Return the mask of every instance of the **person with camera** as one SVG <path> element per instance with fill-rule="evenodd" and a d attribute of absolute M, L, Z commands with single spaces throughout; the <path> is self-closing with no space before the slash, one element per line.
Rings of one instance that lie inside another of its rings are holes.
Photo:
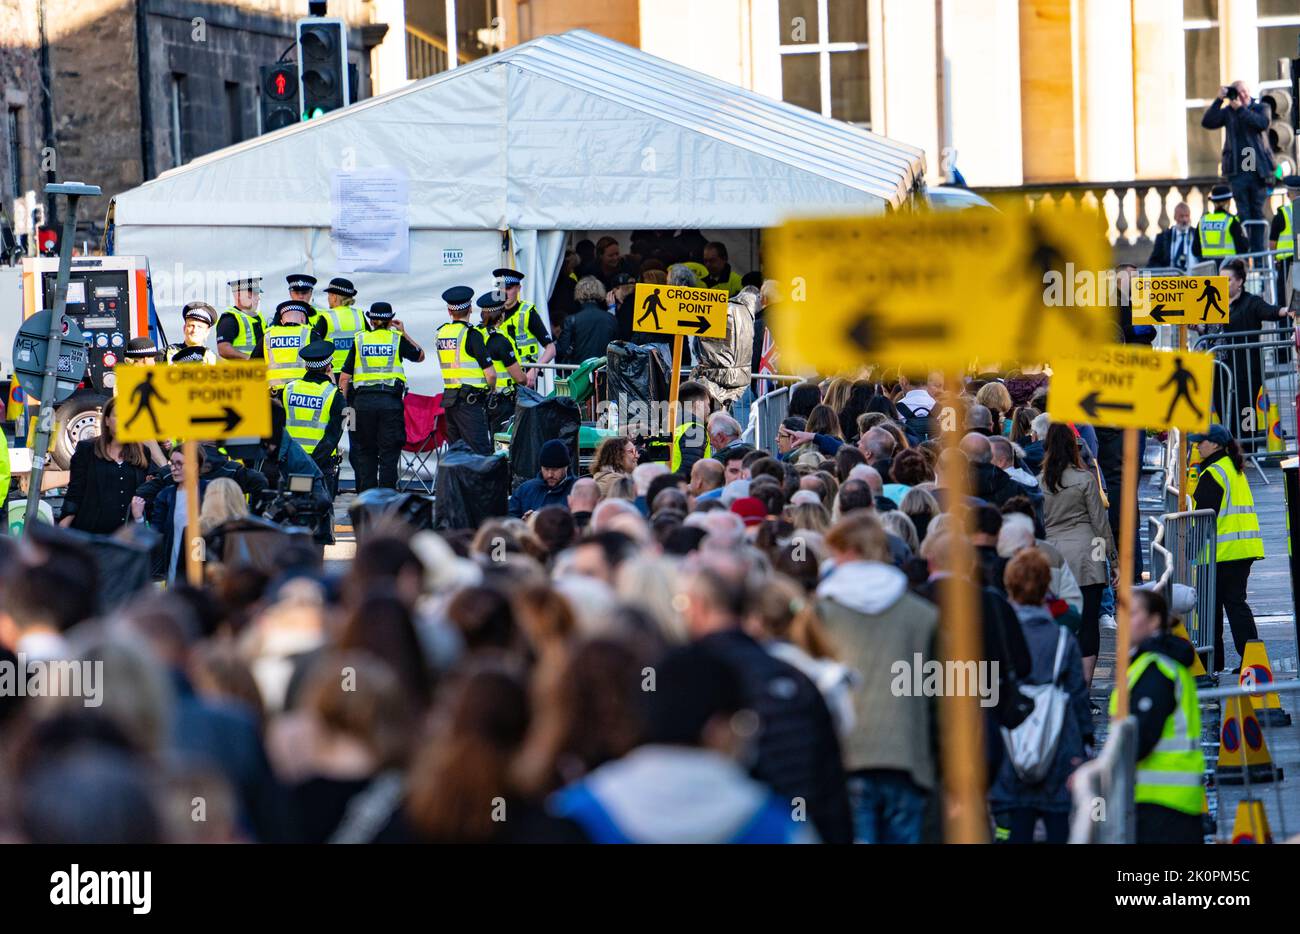
<path fill-rule="evenodd" d="M 306 375 L 292 381 L 285 387 L 283 397 L 286 414 L 286 430 L 316 464 L 323 476 L 326 489 L 332 497 L 337 494 L 337 481 L 341 457 L 338 452 L 338 444 L 342 434 L 345 405 L 343 396 L 332 382 L 334 346 L 329 340 L 315 340 L 299 351 Z"/>
<path fill-rule="evenodd" d="M 360 493 L 373 487 L 395 488 L 398 480 L 398 467 L 406 436 L 403 400 L 407 382 L 403 361 L 422 362 L 425 356 L 424 351 L 408 334 L 388 302 L 374 302 L 366 314 L 368 329 L 358 334 L 339 378 L 339 389 L 350 401 L 354 412 L 355 427 L 350 434 L 352 461 L 356 476 L 356 491 Z"/>
<path fill-rule="evenodd" d="M 1203 115 L 1200 125 L 1207 130 L 1224 130 L 1221 167 L 1222 175 L 1228 180 L 1241 221 L 1263 221 L 1264 209 L 1275 167 L 1274 156 L 1267 138 L 1270 115 L 1267 106 L 1252 98 L 1244 81 L 1239 80 L 1222 87 Z M 1264 250 L 1264 227 L 1260 224 L 1248 224 L 1247 229 L 1251 252 Z"/>
<path fill-rule="evenodd" d="M 316 543 L 333 544 L 333 495 L 327 486 L 326 475 L 317 462 L 294 437 L 288 426 L 291 417 L 279 399 L 272 398 L 272 432 L 260 442 L 256 466 L 267 479 L 269 486 L 256 503 L 256 510 L 275 523 L 312 528 Z"/>
<path fill-rule="evenodd" d="M 496 389 L 497 374 L 481 331 L 468 323 L 473 303 L 473 290 L 466 286 L 455 286 L 441 293 L 451 320 L 440 326 L 436 333 L 436 346 L 444 384 L 443 406 L 445 411 L 447 438 L 449 445 L 463 439 L 475 453 L 486 457 L 493 452 L 486 405 L 487 396 Z"/>

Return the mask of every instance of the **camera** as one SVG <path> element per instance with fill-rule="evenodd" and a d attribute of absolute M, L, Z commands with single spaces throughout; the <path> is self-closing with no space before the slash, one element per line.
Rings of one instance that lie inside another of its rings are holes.
<path fill-rule="evenodd" d="M 280 525 L 302 527 L 313 531 L 315 540 L 319 543 L 332 543 L 332 502 L 315 494 L 314 489 L 315 478 L 308 474 L 291 474 L 283 477 L 279 490 L 266 490 L 259 510 L 265 518 Z"/>

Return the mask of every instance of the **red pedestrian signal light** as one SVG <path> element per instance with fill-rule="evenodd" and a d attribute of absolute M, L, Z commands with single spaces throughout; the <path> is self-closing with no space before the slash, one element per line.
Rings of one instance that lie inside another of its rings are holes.
<path fill-rule="evenodd" d="M 276 97 L 283 97 L 287 89 L 287 78 L 283 73 L 279 73 L 274 76 L 274 92 Z"/>
<path fill-rule="evenodd" d="M 298 112 L 299 84 L 297 65 L 290 62 L 262 67 L 261 97 L 262 127 L 263 132 L 270 132 L 296 123 L 300 120 Z"/>

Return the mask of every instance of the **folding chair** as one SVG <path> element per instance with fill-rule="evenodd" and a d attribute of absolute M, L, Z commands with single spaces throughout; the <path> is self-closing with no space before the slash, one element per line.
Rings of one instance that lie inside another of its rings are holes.
<path fill-rule="evenodd" d="M 398 489 L 407 492 L 418 490 L 428 495 L 433 495 L 436 478 L 436 465 L 438 456 L 446 445 L 445 422 L 445 411 L 441 403 L 442 395 L 425 396 L 409 393 L 404 398 L 404 413 L 406 440 L 403 449 L 409 456 L 403 458 L 404 464 L 403 476 L 399 478 Z"/>

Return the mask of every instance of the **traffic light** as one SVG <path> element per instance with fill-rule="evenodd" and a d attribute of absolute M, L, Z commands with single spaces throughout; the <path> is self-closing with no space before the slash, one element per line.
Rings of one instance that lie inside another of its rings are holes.
<path fill-rule="evenodd" d="M 1261 93 L 1260 100 L 1270 110 L 1270 122 L 1267 132 L 1270 145 L 1274 153 L 1280 155 L 1290 153 L 1295 137 L 1295 132 L 1292 126 L 1292 117 L 1293 101 L 1289 91 L 1279 88 L 1272 88 Z"/>
<path fill-rule="evenodd" d="M 39 255 L 48 256 L 57 254 L 59 249 L 59 233 L 56 228 L 49 226 L 40 226 L 37 232 L 37 242 Z"/>
<path fill-rule="evenodd" d="M 260 100 L 263 132 L 270 132 L 300 122 L 298 72 L 294 63 L 281 63 L 261 67 Z"/>
<path fill-rule="evenodd" d="M 339 18 L 309 17 L 297 21 L 298 74 L 301 91 L 301 120 L 309 120 L 350 104 L 351 98 L 348 76 L 346 24 Z"/>

